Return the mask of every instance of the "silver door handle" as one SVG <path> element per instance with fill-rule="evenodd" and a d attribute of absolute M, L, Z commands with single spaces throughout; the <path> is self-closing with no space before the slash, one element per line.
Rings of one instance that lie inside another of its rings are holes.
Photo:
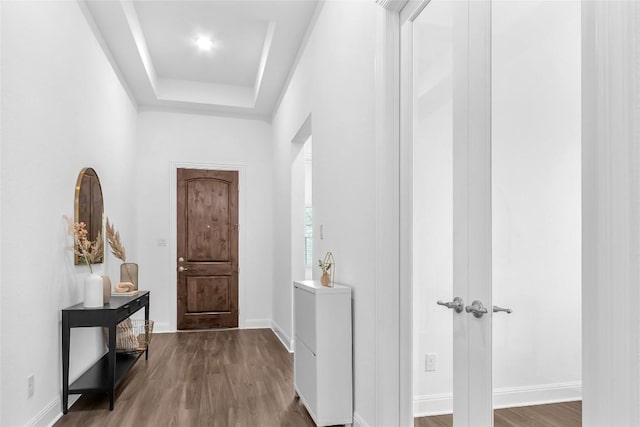
<path fill-rule="evenodd" d="M 179 267 L 178 268 L 178 272 L 183 272 L 188 270 L 189 269 L 182 266 L 181 266 Z"/>
<path fill-rule="evenodd" d="M 505 308 L 493 305 L 493 311 L 494 313 L 499 312 L 505 312 L 509 314 L 512 313 L 512 309 L 508 308 Z"/>
<path fill-rule="evenodd" d="M 461 297 L 455 297 L 452 302 L 444 302 L 440 300 L 438 300 L 436 304 L 444 306 L 450 309 L 454 309 L 456 313 L 460 313 L 462 312 L 464 308 L 464 303 Z"/>
<path fill-rule="evenodd" d="M 480 300 L 474 300 L 471 306 L 467 306 L 466 308 L 466 312 L 469 313 L 473 313 L 473 315 L 477 318 L 481 318 L 484 314 L 488 313 L 487 307 L 486 309 Z"/>

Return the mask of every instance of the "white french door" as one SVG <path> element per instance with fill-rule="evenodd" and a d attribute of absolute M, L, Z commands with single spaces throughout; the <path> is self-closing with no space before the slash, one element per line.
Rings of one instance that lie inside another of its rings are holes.
<path fill-rule="evenodd" d="M 442 296 L 441 307 L 428 307 L 424 311 L 429 323 L 438 323 L 440 330 L 451 334 L 451 357 L 440 358 L 441 371 L 449 370 L 453 395 L 451 403 L 447 393 L 441 393 L 443 405 L 452 404 L 454 426 L 493 426 L 492 379 L 492 324 L 491 267 L 492 263 L 491 168 L 491 4 L 489 0 L 427 0 L 409 2 L 401 12 L 401 73 L 402 145 L 411 152 L 413 179 L 412 193 L 414 249 L 420 245 L 420 252 L 428 254 L 433 269 L 426 268 L 420 259 L 414 259 L 414 287 L 420 275 L 429 276 L 438 288 L 427 291 Z M 421 312 L 425 300 L 414 297 L 414 312 Z M 436 359 L 425 361 L 427 370 Z M 437 384 L 439 378 L 435 377 L 431 384 Z M 439 355 L 449 351 L 444 347 Z M 414 330 L 414 337 L 422 332 Z"/>

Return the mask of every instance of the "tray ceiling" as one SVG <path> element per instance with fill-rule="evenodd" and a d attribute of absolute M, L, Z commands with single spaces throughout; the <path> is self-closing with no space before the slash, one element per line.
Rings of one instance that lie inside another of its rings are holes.
<path fill-rule="evenodd" d="M 229 1 L 207 0 L 192 1 L 120 0 L 81 0 L 83 11 L 116 71 L 140 107 L 144 109 L 189 110 L 207 113 L 269 118 L 283 89 L 317 7 L 318 0 L 241 0 Z M 211 40 L 210 50 L 198 49 L 197 42 L 200 37 Z"/>

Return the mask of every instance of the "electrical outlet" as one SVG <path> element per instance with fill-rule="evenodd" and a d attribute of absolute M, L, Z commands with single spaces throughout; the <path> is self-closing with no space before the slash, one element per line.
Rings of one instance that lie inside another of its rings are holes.
<path fill-rule="evenodd" d="M 430 354 L 426 354 L 425 361 L 425 371 L 428 372 L 436 371 L 436 364 L 437 354 L 429 353 Z"/>
<path fill-rule="evenodd" d="M 34 374 L 32 374 L 28 376 L 28 396 L 29 398 L 33 396 L 35 391 L 34 386 L 35 379 Z"/>

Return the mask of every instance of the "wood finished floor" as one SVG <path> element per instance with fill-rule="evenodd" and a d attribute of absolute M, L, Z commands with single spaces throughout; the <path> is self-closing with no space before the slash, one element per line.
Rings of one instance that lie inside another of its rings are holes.
<path fill-rule="evenodd" d="M 494 410 L 494 427 L 580 427 L 582 424 L 582 405 L 581 401 L 572 402 L 503 409 Z M 450 415 L 415 418 L 414 427 L 453 427 L 452 416 Z"/>
<path fill-rule="evenodd" d="M 278 427 L 282 426 L 303 427 L 315 425 L 300 401 L 294 397 L 293 382 L 293 359 L 270 329 L 253 330 L 225 330 L 154 335 L 148 362 L 141 358 L 116 391 L 115 411 L 108 411 L 108 397 L 103 394 L 83 395 L 54 426 L 98 426 L 102 427 L 163 426 Z M 581 427 L 581 401 L 558 404 L 495 410 L 495 427 Z M 452 416 L 415 418 L 415 427 L 452 427 Z"/>
<path fill-rule="evenodd" d="M 167 334 L 155 334 L 150 349 L 148 362 L 141 358 L 116 390 L 116 403 L 113 411 L 108 411 L 108 397 L 101 394 L 83 395 L 54 426 L 111 426 L 116 427 L 137 426 L 214 426 L 227 427 L 234 426 L 295 427 L 316 426 L 303 405 L 294 395 L 293 382 L 293 359 L 270 329 L 251 330 L 224 330 Z"/>

